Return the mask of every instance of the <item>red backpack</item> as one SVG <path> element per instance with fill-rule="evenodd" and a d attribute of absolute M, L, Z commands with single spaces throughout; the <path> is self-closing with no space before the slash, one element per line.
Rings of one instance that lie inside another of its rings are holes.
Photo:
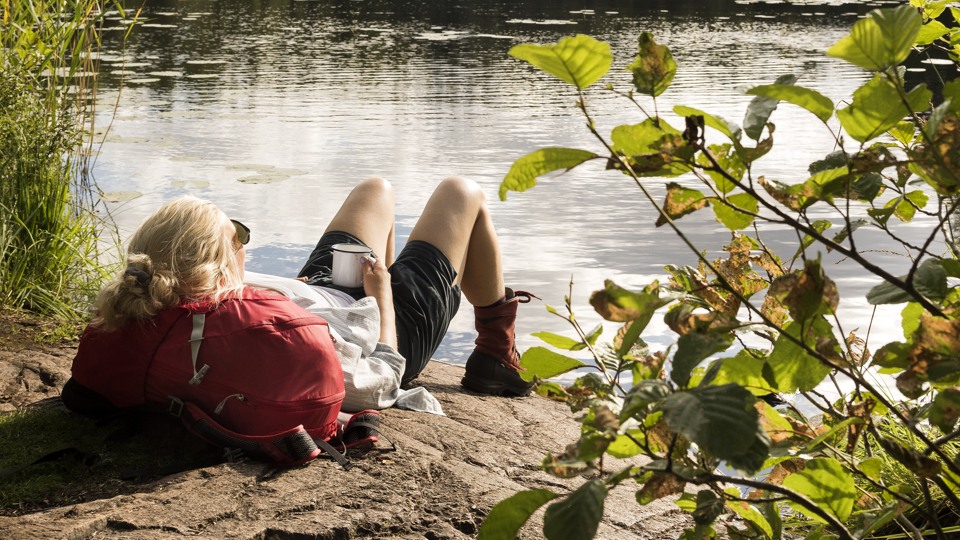
<path fill-rule="evenodd" d="M 246 288 L 240 298 L 230 298 L 216 305 L 202 302 L 188 303 L 165 309 L 145 324 L 132 324 L 111 333 L 88 327 L 82 336 L 73 367 L 74 380 L 107 398 L 117 407 L 162 406 L 182 417 L 189 428 L 205 439 L 225 446 L 224 437 L 249 454 L 287 464 L 309 461 L 321 453 L 315 445 L 338 436 L 337 416 L 344 397 L 343 374 L 326 321 L 276 293 Z"/>

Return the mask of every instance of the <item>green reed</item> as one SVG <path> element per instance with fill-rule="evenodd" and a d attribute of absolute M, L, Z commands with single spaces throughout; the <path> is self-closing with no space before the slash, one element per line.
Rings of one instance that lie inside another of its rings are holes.
<path fill-rule="evenodd" d="M 77 317 L 96 291 L 104 273 L 98 262 L 99 237 L 110 225 L 97 215 L 96 188 L 90 177 L 91 136 L 94 125 L 93 105 L 96 92 L 97 53 L 103 14 L 107 8 L 124 12 L 117 2 L 96 0 L 0 0 L 0 148 L 4 148 L 0 158 L 0 305 L 63 317 Z"/>

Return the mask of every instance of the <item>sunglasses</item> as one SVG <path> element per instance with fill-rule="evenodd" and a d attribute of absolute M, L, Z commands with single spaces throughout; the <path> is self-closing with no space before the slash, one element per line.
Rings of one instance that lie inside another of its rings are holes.
<path fill-rule="evenodd" d="M 251 236 L 251 231 L 249 227 L 240 222 L 236 220 L 230 219 L 231 222 L 234 226 L 236 230 L 237 238 L 241 245 L 245 245 L 249 243 Z"/>

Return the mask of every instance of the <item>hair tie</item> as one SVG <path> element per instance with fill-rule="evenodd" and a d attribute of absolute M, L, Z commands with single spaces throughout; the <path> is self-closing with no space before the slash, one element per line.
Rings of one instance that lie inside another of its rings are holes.
<path fill-rule="evenodd" d="M 152 277 L 153 276 L 142 270 L 131 268 L 129 268 L 124 272 L 124 276 L 130 276 L 135 277 L 137 284 L 144 288 L 148 287 L 152 280 Z"/>

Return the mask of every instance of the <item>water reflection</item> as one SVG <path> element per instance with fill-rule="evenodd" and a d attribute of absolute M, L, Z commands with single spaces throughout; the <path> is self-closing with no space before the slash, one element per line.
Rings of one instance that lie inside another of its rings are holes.
<path fill-rule="evenodd" d="M 626 90 L 629 81 L 624 72 L 641 31 L 649 31 L 671 48 L 681 68 L 673 87 L 657 101 L 660 112 L 682 103 L 740 122 L 749 99 L 742 91 L 786 73 L 835 100 L 846 96 L 864 80 L 865 74 L 823 54 L 869 6 L 837 2 L 619 1 L 594 2 L 477 0 L 472 2 L 229 0 L 151 0 L 125 52 L 103 57 L 100 108 L 105 126 L 121 85 L 123 90 L 94 172 L 106 192 L 141 192 L 140 198 L 109 204 L 125 235 L 162 202 L 185 192 L 211 199 L 256 230 L 248 261 L 252 270 L 282 274 L 294 272 L 352 185 L 366 175 L 381 175 L 397 186 L 400 241 L 407 235 L 435 182 L 453 173 L 479 180 L 494 201 L 500 181 L 514 159 L 542 146 L 568 146 L 601 150 L 588 136 L 569 89 L 506 55 L 519 42 L 552 42 L 567 34 L 586 33 L 611 42 L 617 67 L 588 96 L 600 131 L 643 119 L 636 109 L 600 90 L 606 81 Z M 607 276 L 631 288 L 663 276 L 664 263 L 693 263 L 693 256 L 667 231 L 653 228 L 655 216 L 633 184 L 594 165 L 543 182 L 534 190 L 491 205 L 502 239 L 508 284 L 537 292 L 548 303 L 559 307 L 573 279 L 575 305 L 586 327 L 597 323 L 585 299 Z M 786 181 L 802 180 L 808 163 L 834 149 L 828 131 L 803 110 L 785 104 L 775 113 L 777 148 L 759 164 L 765 176 Z M 472 317 L 461 312 L 437 358 L 461 364 L 472 347 Z M 522 309 L 521 347 L 538 344 L 528 333 L 539 330 L 568 331 L 557 319 L 533 304 Z M 694 241 L 718 247 L 726 238 L 708 215 L 684 218 Z M 843 291 L 863 292 L 872 284 L 851 270 L 830 266 Z M 867 328 L 868 307 L 850 304 L 851 325 Z M 660 322 L 652 324 L 650 343 L 664 345 L 672 339 Z M 789 249 L 797 239 L 782 233 L 771 240 Z M 657 198 L 662 195 L 663 181 L 647 182 Z M 882 262 L 893 267 L 903 262 L 890 256 Z"/>

